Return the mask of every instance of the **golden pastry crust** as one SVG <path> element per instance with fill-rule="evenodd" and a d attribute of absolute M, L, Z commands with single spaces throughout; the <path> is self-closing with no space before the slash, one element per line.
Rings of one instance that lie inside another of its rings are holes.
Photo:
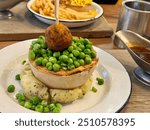
<path fill-rule="evenodd" d="M 67 76 L 78 73 L 84 71 L 89 70 L 97 65 L 98 61 L 98 58 L 94 58 L 93 60 L 92 58 L 92 62 L 93 63 L 82 66 L 80 66 L 72 70 L 66 70 L 68 71 L 62 70 L 58 71 L 58 72 L 46 70 L 48 69 L 46 67 L 38 66 L 36 65 L 34 61 L 30 60 L 30 62 L 32 65 L 33 66 L 40 71 L 48 74 L 52 74 L 62 76 Z"/>

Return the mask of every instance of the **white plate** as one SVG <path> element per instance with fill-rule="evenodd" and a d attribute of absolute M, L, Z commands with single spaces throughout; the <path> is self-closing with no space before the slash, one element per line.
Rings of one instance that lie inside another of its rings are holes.
<path fill-rule="evenodd" d="M 99 18 L 102 16 L 103 12 L 103 10 L 101 6 L 93 2 L 92 1 L 91 9 L 95 9 L 97 13 L 97 16 L 93 18 L 81 20 L 61 20 L 59 21 L 69 27 L 80 27 L 88 25 L 94 22 Z M 48 16 L 44 16 L 38 13 L 31 9 L 31 6 L 35 0 L 31 0 L 27 3 L 27 7 L 30 12 L 38 19 L 43 22 L 47 24 L 54 24 L 55 22 L 55 18 L 50 17 Z"/>
<path fill-rule="evenodd" d="M 103 77 L 105 81 L 104 85 L 101 86 L 97 85 L 96 80 L 93 80 L 93 84 L 98 89 L 97 93 L 92 93 L 94 92 L 90 91 L 84 96 L 84 98 L 77 100 L 70 104 L 64 106 L 62 110 L 62 112 L 95 112 L 116 112 L 120 110 L 127 102 L 130 96 L 131 92 L 131 82 L 128 74 L 125 69 L 120 62 L 111 55 L 108 53 L 96 47 L 95 48 L 95 49 L 100 60 L 96 69 L 93 75 L 94 79 L 98 76 L 99 76 Z M 1 61 L 0 68 L 0 112 L 34 112 L 21 106 L 15 101 L 15 97 L 14 96 L 21 88 L 20 82 L 15 80 L 15 75 L 21 72 L 21 62 L 26 59 L 27 59 L 27 55 L 29 47 L 31 43 L 31 40 L 25 40 L 27 41 L 20 42 L 9 46 L 1 50 L 0 51 L 0 57 Z M 14 84 L 16 87 L 16 91 L 12 94 L 8 94 L 7 91 L 7 86 L 10 84 Z"/>

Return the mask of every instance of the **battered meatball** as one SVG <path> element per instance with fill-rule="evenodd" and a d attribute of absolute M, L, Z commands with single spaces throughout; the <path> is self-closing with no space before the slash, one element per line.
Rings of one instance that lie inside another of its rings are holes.
<path fill-rule="evenodd" d="M 61 51 L 65 49 L 69 46 L 71 45 L 72 40 L 72 36 L 70 30 L 64 25 L 60 23 L 58 24 L 49 26 L 46 30 L 45 34 L 46 40 L 46 42 L 48 46 L 48 48 L 54 51 Z"/>

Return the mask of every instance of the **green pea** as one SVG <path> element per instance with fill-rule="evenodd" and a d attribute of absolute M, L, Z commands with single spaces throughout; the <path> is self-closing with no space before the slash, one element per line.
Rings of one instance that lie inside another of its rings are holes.
<path fill-rule="evenodd" d="M 81 64 L 77 61 L 74 61 L 74 63 L 75 67 L 79 67 L 80 65 Z"/>
<path fill-rule="evenodd" d="M 82 44 L 80 44 L 79 47 L 82 51 L 83 50 L 85 49 L 85 46 Z"/>
<path fill-rule="evenodd" d="M 60 65 L 64 67 L 66 67 L 68 65 L 62 62 Z"/>
<path fill-rule="evenodd" d="M 42 60 L 45 58 L 42 57 L 38 57 Z"/>
<path fill-rule="evenodd" d="M 40 45 L 37 41 L 37 39 L 36 42 L 33 47 L 36 49 L 42 48 L 41 47 Z"/>
<path fill-rule="evenodd" d="M 33 105 L 33 103 L 30 109 L 35 110 L 36 105 Z"/>
<path fill-rule="evenodd" d="M 49 113 L 50 111 L 48 106 L 45 106 L 43 112 L 45 113 Z"/>
<path fill-rule="evenodd" d="M 61 110 L 62 108 L 62 104 L 58 103 L 54 104 L 57 105 L 55 106 Z"/>
<path fill-rule="evenodd" d="M 92 87 L 92 90 L 95 94 L 97 91 L 98 90 L 94 87 Z"/>
<path fill-rule="evenodd" d="M 91 50 L 90 49 L 86 49 L 85 48 L 84 53 L 90 55 L 91 54 Z"/>
<path fill-rule="evenodd" d="M 57 63 L 57 59 L 54 57 L 50 57 L 49 60 L 51 63 Z"/>
<path fill-rule="evenodd" d="M 15 86 L 13 85 L 9 85 L 7 89 L 7 90 L 9 93 L 13 93 L 15 90 Z"/>
<path fill-rule="evenodd" d="M 42 55 L 45 54 L 46 54 L 46 50 L 44 49 L 42 49 L 40 50 Z"/>
<path fill-rule="evenodd" d="M 74 42 L 72 45 L 74 49 L 74 51 L 77 47 L 77 46 Z"/>
<path fill-rule="evenodd" d="M 83 59 L 80 59 L 79 61 L 80 65 L 84 65 L 85 63 Z"/>
<path fill-rule="evenodd" d="M 55 107 L 52 112 L 55 113 L 60 113 L 61 109 L 57 107 Z"/>
<path fill-rule="evenodd" d="M 85 57 L 87 57 L 91 58 L 91 56 L 86 54 Z"/>
<path fill-rule="evenodd" d="M 35 111 L 39 112 L 43 112 L 44 107 L 42 105 L 38 105 L 35 107 Z"/>
<path fill-rule="evenodd" d="M 76 57 L 72 57 L 73 61 L 76 61 L 78 59 Z"/>
<path fill-rule="evenodd" d="M 64 55 L 62 55 L 59 57 L 60 61 L 65 62 L 69 61 L 68 60 L 68 56 Z"/>
<path fill-rule="evenodd" d="M 75 57 L 79 56 L 80 54 L 81 53 L 77 50 L 73 50 L 72 52 Z"/>
<path fill-rule="evenodd" d="M 73 61 L 70 57 L 68 60 L 69 65 L 70 64 L 74 63 L 73 62 Z"/>
<path fill-rule="evenodd" d="M 79 41 L 79 38 L 78 37 L 74 37 L 73 36 L 72 41 L 75 42 Z"/>
<path fill-rule="evenodd" d="M 30 60 L 34 60 L 35 58 L 35 54 L 33 50 L 30 50 L 28 56 Z"/>
<path fill-rule="evenodd" d="M 40 103 L 40 99 L 36 96 L 32 96 L 34 97 L 31 97 L 31 103 L 34 105 L 36 105 Z"/>
<path fill-rule="evenodd" d="M 32 42 L 32 46 L 33 45 L 37 43 L 37 40 L 33 40 Z"/>
<path fill-rule="evenodd" d="M 29 101 L 25 101 L 24 107 L 30 109 L 31 109 L 32 105 L 33 104 Z"/>
<path fill-rule="evenodd" d="M 97 77 L 96 80 L 97 80 L 99 85 L 103 85 L 104 83 L 104 79 Z"/>
<path fill-rule="evenodd" d="M 48 102 L 46 100 L 42 100 L 41 105 L 46 106 L 48 105 Z"/>
<path fill-rule="evenodd" d="M 43 39 L 39 38 L 37 39 L 37 43 L 42 44 L 44 44 L 45 41 Z"/>
<path fill-rule="evenodd" d="M 85 55 L 82 51 L 79 56 L 82 60 L 83 59 L 85 58 Z"/>
<path fill-rule="evenodd" d="M 16 96 L 16 98 L 19 102 L 24 101 L 26 100 L 25 96 L 23 95 L 25 94 L 17 93 Z"/>
<path fill-rule="evenodd" d="M 53 68 L 53 66 L 51 64 L 49 67 L 48 65 L 48 69 L 50 72 Z"/>
<path fill-rule="evenodd" d="M 84 45 L 84 38 L 80 37 L 81 38 L 77 41 Z"/>
<path fill-rule="evenodd" d="M 54 52 L 53 55 L 53 57 L 58 58 L 60 56 L 60 52 Z"/>
<path fill-rule="evenodd" d="M 20 93 L 18 93 L 15 95 L 16 99 L 20 99 L 18 98 L 21 96 L 23 95 Z"/>
<path fill-rule="evenodd" d="M 96 57 L 96 52 L 94 51 L 91 52 L 91 56 L 92 58 Z"/>
<path fill-rule="evenodd" d="M 89 39 L 84 39 L 84 45 L 91 44 L 92 44 L 91 41 L 87 40 Z"/>
<path fill-rule="evenodd" d="M 41 47 L 37 42 L 35 45 L 34 43 L 33 50 L 34 52 L 38 52 Z"/>
<path fill-rule="evenodd" d="M 18 103 L 22 106 L 24 106 L 25 105 L 25 101 L 21 101 Z"/>
<path fill-rule="evenodd" d="M 26 62 L 26 60 L 23 60 L 21 64 L 24 65 Z"/>
<path fill-rule="evenodd" d="M 53 54 L 53 52 L 52 51 L 48 49 L 47 51 L 47 55 L 50 56 L 54 55 Z"/>
<path fill-rule="evenodd" d="M 87 49 L 91 49 L 92 47 L 92 45 L 91 44 L 87 44 L 86 47 Z"/>
<path fill-rule="evenodd" d="M 80 45 L 82 44 L 78 41 L 77 43 L 76 41 L 76 44 L 79 48 L 79 44 Z"/>
<path fill-rule="evenodd" d="M 82 49 L 78 47 L 75 49 L 78 50 L 80 53 L 82 50 Z"/>
<path fill-rule="evenodd" d="M 43 59 L 44 58 L 47 58 L 47 54 L 45 53 L 46 54 L 42 54 Z"/>
<path fill-rule="evenodd" d="M 46 68 L 48 68 L 48 67 L 53 65 L 51 64 L 53 63 L 50 62 L 46 63 Z"/>
<path fill-rule="evenodd" d="M 61 111 L 62 107 L 63 106 L 59 103 L 57 103 L 55 104 L 53 103 L 49 105 L 49 110 L 54 113 L 59 113 Z"/>
<path fill-rule="evenodd" d="M 63 68 L 61 69 L 66 71 L 67 69 L 67 67 L 61 67 Z"/>
<path fill-rule="evenodd" d="M 47 49 L 47 43 L 46 45 L 44 40 L 44 43 L 41 44 L 41 46 L 43 49 Z"/>
<path fill-rule="evenodd" d="M 39 39 L 45 40 L 45 38 L 42 34 L 41 36 L 40 34 Z"/>
<path fill-rule="evenodd" d="M 75 68 L 75 65 L 74 64 L 70 64 L 69 66 L 68 64 L 68 69 L 71 70 Z"/>
<path fill-rule="evenodd" d="M 71 52 L 69 55 L 70 58 L 74 57 L 74 56 Z"/>
<path fill-rule="evenodd" d="M 68 49 L 69 52 L 72 52 L 74 48 L 73 46 L 69 46 Z"/>
<path fill-rule="evenodd" d="M 42 61 L 42 65 L 45 66 L 47 66 L 45 65 L 49 62 L 48 61 L 45 57 Z"/>
<path fill-rule="evenodd" d="M 39 58 L 35 59 L 36 66 L 37 65 L 42 65 L 42 58 Z"/>
<path fill-rule="evenodd" d="M 63 53 L 63 55 L 67 55 L 68 57 L 69 53 L 67 50 L 64 50 Z"/>
<path fill-rule="evenodd" d="M 54 72 L 55 71 L 59 71 L 60 69 L 60 65 L 58 64 L 54 64 L 53 67 Z"/>
<path fill-rule="evenodd" d="M 20 74 L 17 74 L 15 77 L 16 80 L 20 80 L 21 78 L 20 79 Z"/>
<path fill-rule="evenodd" d="M 85 62 L 86 64 L 90 64 L 92 61 L 92 59 L 91 58 L 86 56 L 85 58 Z"/>
<path fill-rule="evenodd" d="M 53 104 L 52 102 L 49 106 L 49 110 L 52 111 L 54 110 L 55 106 L 54 102 Z"/>

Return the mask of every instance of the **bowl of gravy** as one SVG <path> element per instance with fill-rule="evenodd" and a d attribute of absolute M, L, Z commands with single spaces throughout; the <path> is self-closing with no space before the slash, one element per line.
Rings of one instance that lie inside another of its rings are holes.
<path fill-rule="evenodd" d="M 134 74 L 136 77 L 137 79 L 137 76 L 139 80 L 145 84 L 149 86 L 150 86 L 150 40 L 149 40 L 134 32 L 127 30 L 121 30 L 117 32 L 116 31 L 115 35 L 124 45 L 132 57 L 135 62 L 136 62 L 139 67 L 134 70 Z"/>

